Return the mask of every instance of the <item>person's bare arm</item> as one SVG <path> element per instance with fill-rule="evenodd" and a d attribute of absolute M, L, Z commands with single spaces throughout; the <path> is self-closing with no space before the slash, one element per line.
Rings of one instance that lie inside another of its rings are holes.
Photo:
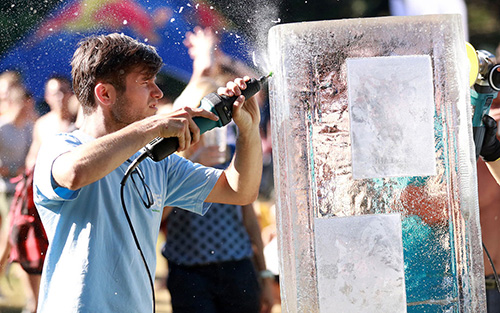
<path fill-rule="evenodd" d="M 26 168 L 30 169 L 34 166 L 36 162 L 36 158 L 41 145 L 41 141 L 40 134 L 43 130 L 39 128 L 41 128 L 42 118 L 40 118 L 35 122 L 33 130 L 33 136 L 31 145 L 25 160 L 25 164 Z"/>
<path fill-rule="evenodd" d="M 214 53 L 217 44 L 219 40 L 213 30 L 209 28 L 202 28 L 198 26 L 191 32 L 187 32 L 184 44 L 188 49 L 188 52 L 193 61 L 193 70 L 192 75 L 187 85 L 181 94 L 174 102 L 174 108 L 185 106 L 195 107 L 199 105 L 200 101 L 206 94 L 217 90 L 217 86 L 211 75 L 215 66 Z"/>
<path fill-rule="evenodd" d="M 219 39 L 215 33 L 210 27 L 204 28 L 198 26 L 194 28 L 193 32 L 186 32 L 186 38 L 183 43 L 188 49 L 188 53 L 193 61 L 193 71 L 191 80 L 196 80 L 202 77 L 211 77 L 211 72 L 215 65 L 215 56 L 214 56 Z"/>
<path fill-rule="evenodd" d="M 233 120 L 238 127 L 239 133 L 236 144 L 236 148 L 234 157 L 229 167 L 224 171 L 206 200 L 208 202 L 225 203 L 229 204 L 246 205 L 253 202 L 257 198 L 260 184 L 262 169 L 262 150 L 259 130 L 260 114 L 259 108 L 254 96 L 244 102 L 244 98 L 241 94 L 241 89 L 246 89 L 246 85 L 245 81 L 250 78 L 246 77 L 243 79 L 239 78 L 233 82 L 229 82 L 226 88 L 219 88 L 219 94 L 225 94 L 228 96 L 240 96 L 234 104 L 233 111 Z"/>
<path fill-rule="evenodd" d="M 115 132 L 108 134 L 88 143 L 83 144 L 70 151 L 59 156 L 53 163 L 52 174 L 55 181 L 58 185 L 75 191 L 102 178 L 114 170 L 140 149 L 156 137 L 177 137 L 179 141 L 179 151 L 186 149 L 193 143 L 199 141 L 199 130 L 191 117 L 200 116 L 216 120 L 217 118 L 213 113 L 200 109 L 184 108 L 171 113 L 153 116 L 131 124 Z"/>
<path fill-rule="evenodd" d="M 261 234 L 261 229 L 253 205 L 251 204 L 242 207 L 243 222 L 253 247 L 255 265 L 258 273 L 267 270 L 267 268 L 264 256 L 264 247 Z M 274 302 L 272 287 L 273 278 L 271 277 L 261 278 L 261 313 L 266 313 L 270 312 L 273 306 Z"/>
<path fill-rule="evenodd" d="M 169 206 L 167 206 L 163 208 L 162 217 L 162 221 L 166 220 L 168 216 L 172 211 L 173 209 L 173 207 Z"/>
<path fill-rule="evenodd" d="M 497 161 L 490 162 L 486 162 L 486 164 L 492 175 L 495 179 L 498 184 L 500 185 L 500 159 L 495 160 Z"/>

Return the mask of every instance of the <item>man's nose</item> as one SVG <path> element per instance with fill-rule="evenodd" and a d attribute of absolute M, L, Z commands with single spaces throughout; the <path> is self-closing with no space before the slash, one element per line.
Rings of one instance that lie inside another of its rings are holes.
<path fill-rule="evenodd" d="M 163 97 L 163 93 L 162 91 L 157 84 L 154 84 L 154 88 L 152 92 L 152 97 L 157 99 L 161 99 Z"/>

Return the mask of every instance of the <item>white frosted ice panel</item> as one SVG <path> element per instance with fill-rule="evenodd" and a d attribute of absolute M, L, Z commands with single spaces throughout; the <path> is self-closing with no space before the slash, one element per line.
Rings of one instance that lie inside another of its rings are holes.
<path fill-rule="evenodd" d="M 382 313 L 406 313 L 406 304 L 401 219 L 400 214 L 380 214 L 345 217 L 321 218 L 315 218 L 315 242 L 319 303 L 320 312 L 359 312 Z"/>
<path fill-rule="evenodd" d="M 435 111 L 431 60 L 428 55 L 417 55 L 413 56 L 399 56 L 356 58 L 347 59 L 347 75 L 351 130 L 353 179 L 413 176 L 427 176 L 436 175 L 436 166 L 434 140 L 434 109 Z"/>

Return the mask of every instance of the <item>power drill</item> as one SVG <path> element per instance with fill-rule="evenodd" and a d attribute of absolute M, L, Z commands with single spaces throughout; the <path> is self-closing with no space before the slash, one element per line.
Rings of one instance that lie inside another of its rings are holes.
<path fill-rule="evenodd" d="M 481 150 L 485 132 L 485 127 L 482 120 L 484 116 L 488 114 L 493 101 L 497 96 L 500 89 L 500 65 L 496 64 L 495 56 L 486 50 L 481 50 L 475 51 L 473 47 L 467 43 L 467 53 L 471 64 L 470 83 L 472 87 L 470 91 L 471 99 L 471 103 L 473 107 L 473 117 L 472 121 L 473 127 L 473 133 L 475 145 L 476 159 L 478 159 Z"/>
<path fill-rule="evenodd" d="M 203 117 L 194 117 L 193 119 L 199 128 L 201 134 L 216 127 L 222 127 L 228 124 L 232 119 L 232 114 L 233 104 L 237 98 L 237 96 L 229 97 L 215 93 L 211 93 L 204 97 L 200 103 L 200 107 L 215 114 L 220 118 L 217 122 Z M 178 150 L 178 137 L 170 137 L 168 138 L 156 137 L 140 151 L 155 161 L 159 161 Z M 247 88 L 241 92 L 247 100 L 248 99 L 255 95 L 264 85 L 272 74 L 272 72 L 266 76 L 262 76 L 257 79 L 253 78 L 246 82 Z"/>

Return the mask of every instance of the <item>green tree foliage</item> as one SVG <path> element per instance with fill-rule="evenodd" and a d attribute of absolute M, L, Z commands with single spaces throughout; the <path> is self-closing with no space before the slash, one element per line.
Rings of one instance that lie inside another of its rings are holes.
<path fill-rule="evenodd" d="M 471 44 L 478 49 L 485 49 L 494 53 L 496 48 L 500 43 L 500 2 L 497 0 L 466 0 L 468 11 L 469 35 Z"/>

